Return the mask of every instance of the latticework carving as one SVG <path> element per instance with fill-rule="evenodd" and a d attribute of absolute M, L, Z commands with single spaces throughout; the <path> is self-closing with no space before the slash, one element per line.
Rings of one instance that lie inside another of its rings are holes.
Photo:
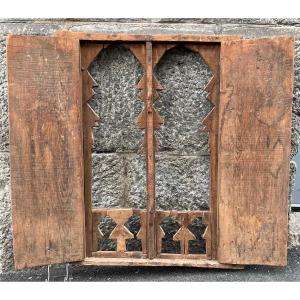
<path fill-rule="evenodd" d="M 126 249 L 126 240 L 134 239 L 134 235 L 125 225 L 129 218 L 135 215 L 140 216 L 140 227 L 139 231 L 136 236 L 136 238 L 141 240 L 142 250 L 139 256 L 142 256 L 142 253 L 146 253 L 146 211 L 141 209 L 93 209 L 93 255 L 96 256 L 110 256 L 112 252 L 120 256 L 125 255 L 131 256 L 132 253 Z M 103 239 L 103 234 L 99 228 L 99 224 L 101 220 L 107 216 L 111 218 L 116 224 L 115 228 L 114 228 L 109 236 L 109 239 L 116 240 L 117 246 L 116 251 L 98 251 L 97 247 L 99 240 Z"/>
<path fill-rule="evenodd" d="M 157 211 L 157 253 L 164 256 L 166 255 L 162 253 L 162 238 L 166 235 L 160 224 L 164 219 L 169 218 L 174 218 L 179 224 L 181 226 L 174 235 L 172 240 L 180 242 L 180 254 L 183 256 L 188 256 L 195 257 L 189 253 L 189 241 L 196 240 L 195 236 L 188 228 L 189 225 L 192 224 L 193 220 L 200 217 L 206 225 L 205 233 L 201 236 L 205 241 L 206 248 L 206 252 L 205 257 L 209 258 L 211 255 L 211 232 L 210 228 L 211 224 L 210 220 L 211 216 L 210 212 L 206 211 Z"/>
<path fill-rule="evenodd" d="M 146 210 L 140 209 L 93 209 L 93 256 L 122 257 L 143 257 L 147 253 L 146 244 Z M 187 228 L 196 218 L 202 218 L 206 226 L 205 232 L 202 236 L 206 244 L 206 258 L 210 257 L 211 248 L 210 247 L 210 213 L 206 211 L 157 211 L 157 222 L 156 226 L 157 234 L 157 253 L 163 257 L 166 255 L 161 253 L 162 241 L 165 235 L 165 233 L 160 224 L 162 220 L 170 217 L 175 219 L 179 223 L 180 227 L 173 237 L 173 241 L 180 241 L 180 255 L 189 258 L 193 258 L 196 256 L 189 253 L 189 241 L 196 239 L 195 235 Z M 116 251 L 101 251 L 96 249 L 99 242 L 103 237 L 103 234 L 99 228 L 100 221 L 105 217 L 109 217 L 117 224 L 109 236 L 109 239 L 116 240 L 117 246 Z M 142 247 L 142 251 L 127 251 L 126 246 L 126 240 L 134 239 L 134 235 L 125 225 L 128 219 L 134 214 L 140 217 L 140 229 L 136 237 L 141 240 Z M 173 254 L 168 254 L 172 256 Z"/>

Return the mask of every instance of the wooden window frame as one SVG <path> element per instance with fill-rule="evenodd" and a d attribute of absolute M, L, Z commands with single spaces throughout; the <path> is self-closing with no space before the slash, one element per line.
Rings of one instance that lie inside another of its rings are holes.
<path fill-rule="evenodd" d="M 123 34 L 115 35 L 80 33 L 60 32 L 55 35 L 76 38 L 81 45 L 82 96 L 83 100 L 83 134 L 85 194 L 84 198 L 85 208 L 85 226 L 86 258 L 83 264 L 98 264 L 105 265 L 115 263 L 121 264 L 152 265 L 180 265 L 184 264 L 192 266 L 206 267 L 210 266 L 222 268 L 243 268 L 239 266 L 222 264 L 217 262 L 218 232 L 217 178 L 218 169 L 218 106 L 220 94 L 220 49 L 222 41 L 240 39 L 236 36 L 162 35 L 131 35 Z M 210 158 L 209 211 L 187 211 L 183 212 L 169 211 L 155 211 L 155 161 L 154 130 L 160 126 L 153 107 L 153 96 L 155 84 L 152 80 L 154 67 L 167 50 L 178 45 L 182 45 L 198 54 L 205 62 L 212 72 L 212 76 L 205 89 L 208 93 L 208 99 L 213 105 L 212 109 L 202 122 L 209 134 Z M 87 103 L 94 94 L 93 89 L 94 82 L 89 73 L 89 68 L 94 60 L 103 48 L 114 42 L 120 43 L 132 51 L 143 67 L 146 84 L 139 83 L 138 87 L 144 94 L 144 110 L 139 116 L 136 121 L 140 128 L 145 129 L 145 146 L 147 169 L 147 209 L 143 210 L 133 209 L 91 209 L 92 200 L 91 190 L 92 186 L 92 161 L 91 152 L 93 140 L 92 136 L 93 127 L 97 125 L 99 118 Z M 134 212 L 140 216 L 146 224 L 145 230 L 139 233 L 143 243 L 143 239 L 147 240 L 147 245 L 143 245 L 144 250 L 140 254 L 121 251 L 122 252 L 95 251 L 96 245 L 95 241 L 100 236 L 96 226 L 100 219 L 110 214 L 125 214 Z M 204 236 L 206 240 L 206 255 L 163 254 L 156 251 L 162 246 L 158 245 L 162 229 L 158 225 L 160 220 L 171 215 L 180 220 L 181 224 L 188 221 L 187 225 L 195 218 L 201 216 L 208 226 Z M 181 220 L 188 217 L 186 221 Z"/>

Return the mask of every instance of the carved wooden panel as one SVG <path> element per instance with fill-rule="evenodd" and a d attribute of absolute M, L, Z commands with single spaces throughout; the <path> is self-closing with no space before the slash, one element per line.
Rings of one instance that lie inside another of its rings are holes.
<path fill-rule="evenodd" d="M 146 238 L 146 210 L 140 209 L 92 209 L 92 221 L 93 225 L 92 230 L 92 255 L 96 257 L 147 257 Z M 202 258 L 207 259 L 211 258 L 211 213 L 208 211 L 158 211 L 156 213 L 156 219 L 155 228 L 157 240 L 156 243 L 157 247 L 156 252 L 158 257 L 164 258 L 193 258 L 191 259 Z M 180 241 L 181 255 L 172 254 L 166 255 L 161 252 L 161 246 L 165 233 L 160 224 L 162 220 L 163 220 L 169 217 L 173 217 L 179 222 L 180 227 L 173 237 L 173 240 Z M 197 239 L 188 227 L 196 218 L 202 218 L 206 226 L 205 232 L 203 233 L 202 237 L 205 241 L 206 247 L 206 253 L 203 255 L 189 254 L 189 241 Z M 115 226 L 109 235 L 109 239 L 116 240 L 117 247 L 115 251 L 104 251 L 98 250 L 99 241 L 104 237 L 99 225 L 101 220 L 106 217 L 110 217 L 115 222 Z M 134 214 L 140 217 L 140 228 L 136 236 L 137 238 L 141 240 L 142 247 L 141 251 L 128 251 L 126 247 L 126 240 L 134 239 L 134 236 L 125 225 L 129 218 Z"/>

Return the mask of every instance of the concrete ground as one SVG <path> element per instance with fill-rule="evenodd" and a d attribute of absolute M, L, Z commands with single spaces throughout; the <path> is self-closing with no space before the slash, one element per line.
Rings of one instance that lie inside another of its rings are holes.
<path fill-rule="evenodd" d="M 242 270 L 228 270 L 206 269 L 171 267 L 94 267 L 88 266 L 70 265 L 69 271 L 73 281 L 300 281 L 300 248 L 295 248 L 289 251 L 288 260 L 288 266 L 283 268 L 260 266 L 249 266 Z M 48 274 L 47 267 L 23 271 L 9 272 L 0 274 L 0 281 L 46 281 Z M 50 281 L 63 281 L 64 266 L 57 266 L 52 269 Z"/>

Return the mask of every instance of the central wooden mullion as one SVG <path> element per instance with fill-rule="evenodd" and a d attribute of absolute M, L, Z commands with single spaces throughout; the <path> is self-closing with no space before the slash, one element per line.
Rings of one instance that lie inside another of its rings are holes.
<path fill-rule="evenodd" d="M 155 220 L 156 216 L 155 212 L 156 208 L 155 193 L 155 158 L 154 135 L 154 123 L 153 100 L 153 71 L 152 48 L 152 42 L 146 42 L 146 100 L 145 104 L 146 108 L 146 154 L 147 176 L 147 246 L 148 258 L 153 259 L 156 255 L 156 239 Z"/>

